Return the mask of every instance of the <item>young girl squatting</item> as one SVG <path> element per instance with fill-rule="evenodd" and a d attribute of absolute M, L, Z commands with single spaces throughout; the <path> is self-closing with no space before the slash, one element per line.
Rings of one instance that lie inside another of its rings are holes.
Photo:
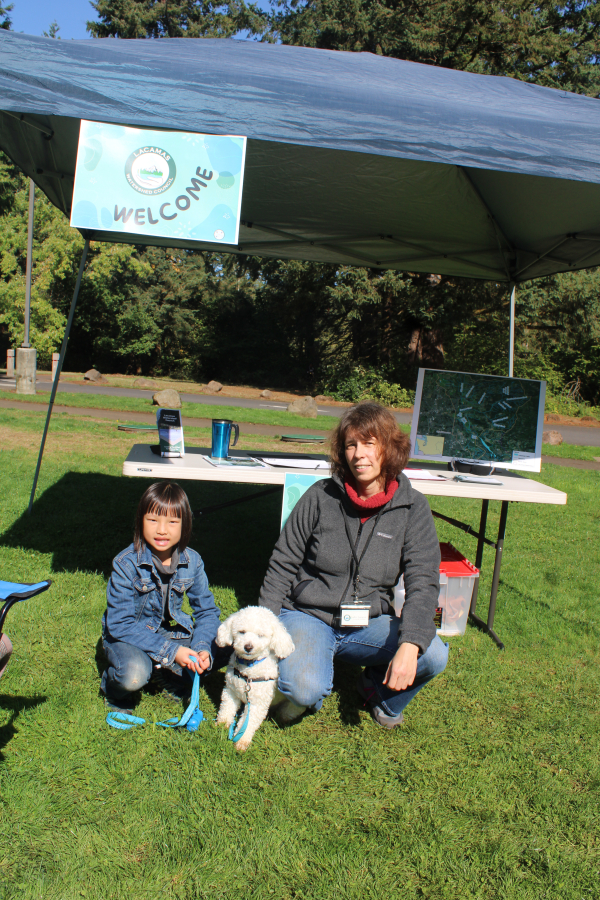
<path fill-rule="evenodd" d="M 101 684 L 107 706 L 113 709 L 129 711 L 130 694 L 141 689 L 151 678 L 154 664 L 180 677 L 184 671 L 201 674 L 211 668 L 220 613 L 210 589 L 201 556 L 188 546 L 192 528 L 192 515 L 187 496 L 178 484 L 166 481 L 152 484 L 142 496 L 137 511 L 133 543 L 115 557 L 107 591 L 107 608 L 102 621 L 103 648 L 108 661 Z M 193 617 L 182 611 L 184 593 L 188 597 Z"/>

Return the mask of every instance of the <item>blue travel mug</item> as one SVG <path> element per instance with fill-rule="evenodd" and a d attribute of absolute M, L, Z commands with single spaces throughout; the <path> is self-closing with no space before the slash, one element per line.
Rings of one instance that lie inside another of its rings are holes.
<path fill-rule="evenodd" d="M 218 459 L 226 459 L 229 454 L 229 446 L 231 434 L 231 430 L 235 429 L 235 438 L 232 446 L 236 446 L 239 436 L 239 425 L 230 420 L 222 420 L 212 419 L 212 438 L 211 457 Z"/>

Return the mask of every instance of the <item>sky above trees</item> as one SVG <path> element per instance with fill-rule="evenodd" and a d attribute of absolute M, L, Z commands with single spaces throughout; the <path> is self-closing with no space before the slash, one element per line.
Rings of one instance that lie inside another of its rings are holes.
<path fill-rule="evenodd" d="M 12 0 L 14 7 L 10 15 L 12 20 L 12 27 L 14 31 L 35 35 L 42 35 L 44 31 L 48 31 L 52 22 L 56 21 L 60 28 L 59 34 L 62 39 L 83 39 L 91 37 L 86 30 L 86 21 L 95 19 L 96 15 L 88 0 Z"/>
<path fill-rule="evenodd" d="M 12 0 L 14 7 L 10 14 L 13 30 L 19 32 L 35 35 L 41 35 L 48 31 L 52 22 L 56 21 L 60 29 L 57 35 L 64 39 L 73 39 L 78 40 L 89 39 L 90 35 L 86 29 L 86 22 L 97 20 L 97 15 L 89 0 Z M 266 9 L 269 4 L 264 0 L 257 5 Z M 11 5 L 4 0 L 0 5 Z"/>

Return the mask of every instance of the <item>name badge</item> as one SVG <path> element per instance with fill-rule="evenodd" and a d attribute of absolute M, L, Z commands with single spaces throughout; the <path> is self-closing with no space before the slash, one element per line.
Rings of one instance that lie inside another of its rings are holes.
<path fill-rule="evenodd" d="M 368 626 L 370 609 L 368 604 L 352 603 L 350 604 L 341 605 L 340 610 L 340 627 L 349 627 L 356 628 Z"/>

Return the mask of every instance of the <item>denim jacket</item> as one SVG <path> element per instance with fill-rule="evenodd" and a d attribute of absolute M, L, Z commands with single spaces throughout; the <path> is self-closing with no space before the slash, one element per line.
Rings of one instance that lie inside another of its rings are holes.
<path fill-rule="evenodd" d="M 146 652 L 156 662 L 167 667 L 172 666 L 179 644 L 175 638 L 191 637 L 191 649 L 211 653 L 218 628 L 220 613 L 210 589 L 201 556 L 188 547 L 180 554 L 177 569 L 169 581 L 165 611 L 181 627 L 166 634 L 160 630 L 163 619 L 163 603 L 160 577 L 152 561 L 152 555 L 147 545 L 139 553 L 132 544 L 113 559 L 113 567 L 107 588 L 107 609 L 103 617 L 103 640 L 127 642 Z M 184 592 L 188 598 L 193 614 L 193 618 L 181 610 Z"/>

